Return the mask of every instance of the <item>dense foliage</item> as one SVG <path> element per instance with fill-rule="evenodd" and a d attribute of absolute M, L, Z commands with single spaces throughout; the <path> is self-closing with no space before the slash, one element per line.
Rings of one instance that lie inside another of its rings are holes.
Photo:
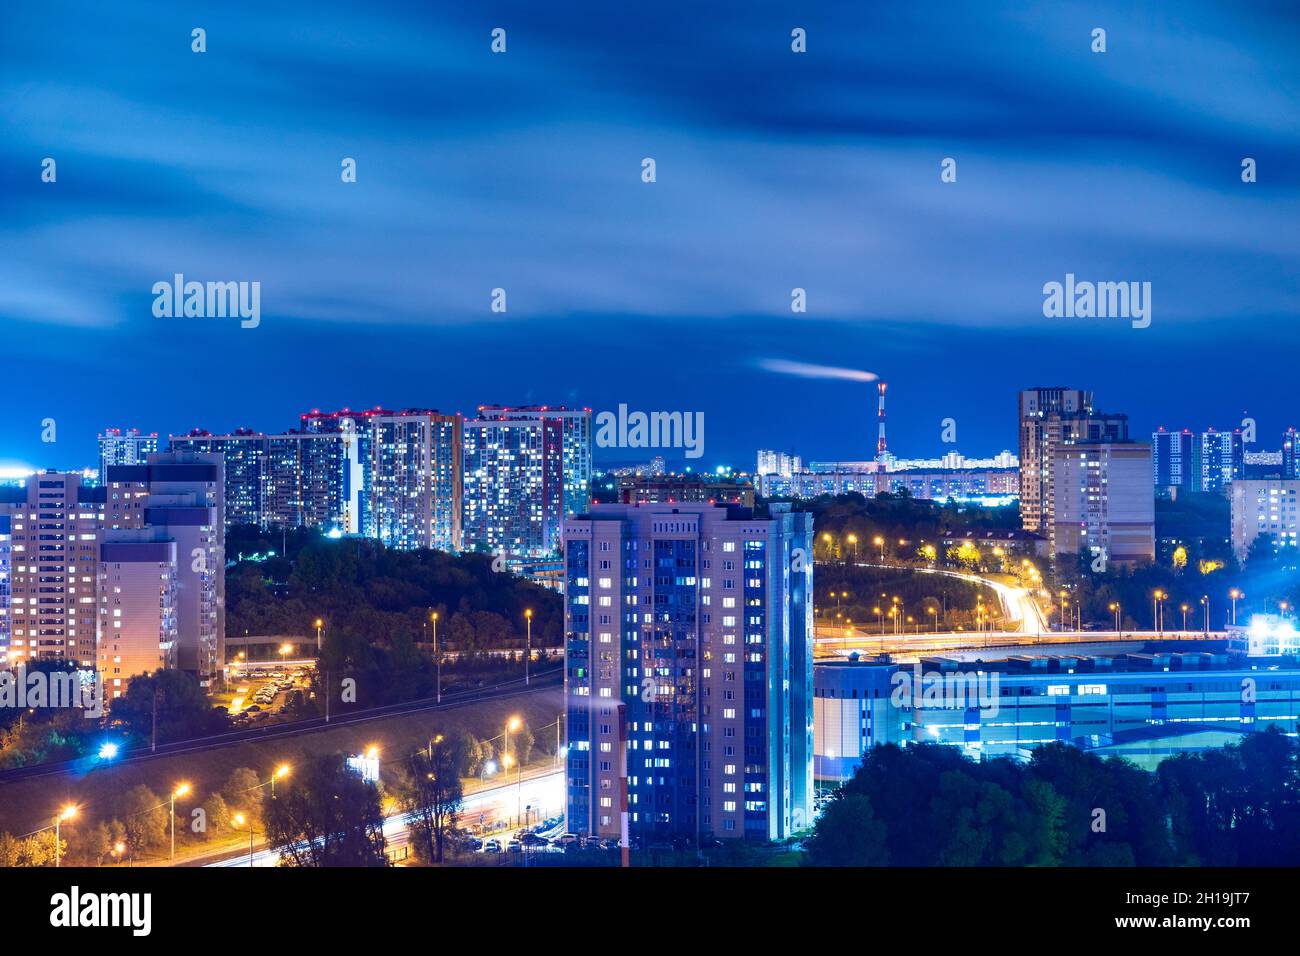
<path fill-rule="evenodd" d="M 1060 743 L 1037 749 L 1027 763 L 1002 758 L 977 763 L 950 747 L 930 743 L 902 749 L 892 744 L 872 749 L 855 775 L 833 794 L 806 845 L 810 864 L 832 866 L 1056 866 L 1295 866 L 1300 862 L 1300 744 L 1272 728 L 1224 749 L 1181 754 L 1165 761 L 1152 774 L 1118 758 L 1102 759 Z"/>
<path fill-rule="evenodd" d="M 349 538 L 332 540 L 299 532 L 289 554 L 271 559 L 238 561 L 226 570 L 228 635 L 296 635 L 315 638 L 314 620 L 324 620 L 326 632 L 340 628 L 389 645 L 431 641 L 430 612 L 439 612 L 438 638 L 444 649 L 471 652 L 489 648 L 524 647 L 525 609 L 533 609 L 533 645 L 556 647 L 561 643 L 563 615 L 560 595 L 512 575 L 492 570 L 492 557 L 473 554 L 454 555 L 432 550 L 394 551 L 373 540 Z M 233 532 L 226 551 L 233 556 L 265 553 L 261 546 L 277 543 L 277 535 L 264 540 L 243 529 Z"/>

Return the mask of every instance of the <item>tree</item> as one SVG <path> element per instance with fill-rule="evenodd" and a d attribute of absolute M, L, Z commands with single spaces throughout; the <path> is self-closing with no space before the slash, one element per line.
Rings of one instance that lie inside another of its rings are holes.
<path fill-rule="evenodd" d="M 464 749 L 440 736 L 433 741 L 429 750 L 416 752 L 410 759 L 410 787 L 403 796 L 403 805 L 408 814 L 409 824 L 417 850 L 427 860 L 442 864 L 448 841 L 456 826 L 457 817 L 462 804 L 462 788 L 461 777 L 464 771 Z"/>
<path fill-rule="evenodd" d="M 301 867 L 348 866 L 386 866 L 383 818 L 378 789 L 347 767 L 344 754 L 326 754 L 311 759 L 294 775 L 294 785 L 271 800 L 269 793 L 264 796 L 263 813 L 268 842 L 280 855 L 281 865 Z"/>
<path fill-rule="evenodd" d="M 115 814 L 122 821 L 127 842 L 134 852 L 145 851 L 160 846 L 167 839 L 169 816 L 168 802 L 162 800 L 144 784 L 138 784 L 125 793 L 118 803 L 118 808 Z"/>
<path fill-rule="evenodd" d="M 156 711 L 157 741 L 161 743 L 220 733 L 229 728 L 228 714 L 224 708 L 214 707 L 194 677 L 180 670 L 162 669 L 152 673 L 131 678 L 123 696 L 112 703 L 112 719 L 122 722 L 133 735 L 143 741 L 151 741 Z"/>
<path fill-rule="evenodd" d="M 811 864 L 819 866 L 885 866 L 888 862 L 885 825 L 876 818 L 870 799 L 860 794 L 846 793 L 841 790 L 833 796 L 818 819 L 813 834 L 804 844 Z"/>

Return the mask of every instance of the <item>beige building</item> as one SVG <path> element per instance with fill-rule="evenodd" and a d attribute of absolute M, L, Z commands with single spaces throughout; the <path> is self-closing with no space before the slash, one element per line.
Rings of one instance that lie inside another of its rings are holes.
<path fill-rule="evenodd" d="M 1231 542 L 1233 550 L 1239 560 L 1245 557 L 1254 541 L 1261 535 L 1270 535 L 1274 540 L 1275 549 L 1300 547 L 1300 479 L 1247 479 L 1233 481 L 1228 488 L 1231 505 Z"/>
<path fill-rule="evenodd" d="M 1126 442 L 1076 442 L 1057 446 L 1053 461 L 1054 491 L 1054 516 L 1050 536 L 1053 554 L 1105 554 L 1107 564 L 1136 564 L 1155 560 L 1154 519 L 1151 445 Z"/>
<path fill-rule="evenodd" d="M 175 666 L 177 632 L 176 543 L 151 528 L 135 531 L 108 531 L 102 544 L 99 566 L 99 616 L 98 669 L 105 682 L 106 699 L 110 702 L 123 694 L 131 677 Z"/>

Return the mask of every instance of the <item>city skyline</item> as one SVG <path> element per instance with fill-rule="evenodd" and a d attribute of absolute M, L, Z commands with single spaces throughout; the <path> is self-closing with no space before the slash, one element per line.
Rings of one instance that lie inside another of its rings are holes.
<path fill-rule="evenodd" d="M 871 398 L 846 381 L 800 379 L 763 370 L 770 360 L 852 367 L 890 382 L 892 446 L 906 456 L 936 453 L 940 420 L 956 417 L 960 450 L 982 455 L 1013 444 L 1006 416 L 1022 386 L 1084 383 L 1133 415 L 1133 428 L 1230 426 L 1249 410 L 1266 436 L 1295 423 L 1284 360 L 1300 344 L 1296 276 L 1299 143 L 1293 120 L 1299 67 L 1286 46 L 1297 19 L 1281 9 L 1224 11 L 1203 3 L 1160 18 L 1121 4 L 1058 7 L 1035 16 L 955 7 L 936 21 L 924 10 L 857 11 L 847 2 L 796 14 L 773 5 L 732 4 L 685 30 L 675 9 L 540 11 L 518 2 L 427 18 L 420 3 L 391 4 L 384 13 L 297 2 L 271 13 L 243 2 L 195 15 L 145 3 L 111 14 L 90 2 L 12 13 L 0 44 L 0 80 L 10 87 L 0 155 L 9 201 L 0 239 L 0 311 L 11 353 L 11 412 L 0 455 L 44 468 L 81 465 L 78 453 L 40 446 L 41 421 L 58 421 L 62 444 L 119 422 L 165 433 L 283 420 L 304 405 L 470 408 L 483 401 L 662 408 L 667 398 L 711 422 L 710 461 L 743 462 L 759 447 L 795 448 L 806 458 L 855 458 L 872 445 Z M 179 273 L 201 281 L 260 281 L 262 318 L 255 329 L 219 319 L 155 318 L 151 286 Z M 1043 316 L 1043 286 L 1067 277 L 1151 283 L 1152 323 Z M 56 356 L 62 374 L 95 392 L 51 394 L 41 376 Z M 965 420 L 973 390 L 988 393 L 988 414 Z M 509 37 L 506 53 L 492 54 L 489 32 L 500 24 Z M 1106 54 L 1090 51 L 1090 30 L 1108 29 Z M 807 54 L 789 51 L 793 26 L 807 31 Z M 190 31 L 207 30 L 207 52 L 191 52 Z M 357 182 L 340 181 L 342 159 L 356 159 Z M 1257 182 L 1241 181 L 1243 157 L 1257 161 Z M 508 312 L 490 311 L 495 288 L 508 292 Z M 41 182 L 43 159 L 58 161 L 57 181 Z M 806 290 L 807 312 L 791 312 L 793 289 Z M 640 180 L 645 157 L 657 160 L 656 182 Z M 956 182 L 939 179 L 945 158 L 957 160 Z"/>
<path fill-rule="evenodd" d="M 855 417 L 852 407 L 843 408 L 846 430 L 856 421 L 859 441 L 816 440 L 817 430 L 807 430 L 808 416 L 791 423 L 791 431 L 764 441 L 765 430 L 751 443 L 728 437 L 728 433 L 714 424 L 703 459 L 687 461 L 681 448 L 593 448 L 593 465 L 611 467 L 640 463 L 660 454 L 672 465 L 698 470 L 724 464 L 738 471 L 751 471 L 755 452 L 761 448 L 796 454 L 805 461 L 863 461 L 875 458 L 876 421 L 874 390 L 863 384 L 826 381 L 811 384 L 829 391 L 857 389 L 863 399 Z M 91 430 L 83 436 L 79 424 L 72 439 L 63 421 L 55 417 L 57 441 L 44 443 L 45 419 L 36 420 L 28 431 L 31 439 L 24 441 L 11 430 L 0 450 L 0 468 L 75 470 L 95 467 L 99 459 L 98 436 L 108 430 L 138 429 L 145 436 L 156 434 L 160 442 L 188 436 L 196 428 L 220 437 L 247 428 L 258 434 L 274 435 L 300 429 L 303 403 L 283 398 L 278 403 L 286 413 L 263 413 L 244 420 L 216 422 L 218 415 L 172 430 L 156 423 L 171 413 L 152 413 L 150 421 L 106 421 L 84 425 Z M 889 450 L 899 458 L 938 458 L 955 451 L 969 458 L 991 457 L 1016 446 L 1014 403 L 1019 392 L 1030 385 L 1024 383 L 1007 387 L 1011 411 L 1001 415 L 992 402 L 979 407 L 978 415 L 966 415 L 964 404 L 955 416 L 957 440 L 948 444 L 941 439 L 945 426 L 941 418 L 922 424 L 922 413 L 903 404 L 909 396 L 896 396 L 891 402 L 888 415 Z M 1133 435 L 1148 437 L 1160 430 L 1234 430 L 1247 415 L 1256 421 L 1257 441 L 1246 445 L 1246 452 L 1281 452 L 1284 432 L 1300 421 L 1300 407 L 1291 396 L 1278 396 L 1278 402 L 1257 412 L 1246 408 L 1234 415 L 1225 411 L 1202 424 L 1172 405 L 1168 415 L 1158 420 L 1139 406 L 1127 405 Z M 395 412 L 410 408 L 431 408 L 473 419 L 479 408 L 496 403 L 478 400 L 467 403 L 468 412 L 445 402 L 314 405 L 307 411 L 359 413 L 381 407 Z M 551 407 L 588 407 L 596 414 L 607 409 L 571 399 L 550 402 Z M 1075 376 L 1052 382 L 1054 386 L 1093 386 Z M 528 400 L 513 405 L 547 404 L 546 396 L 531 392 Z M 1121 407 L 1119 400 L 1099 402 L 1100 412 Z M 751 423 L 737 422 L 739 434 L 756 433 Z M 87 413 L 79 409 L 77 419 L 84 419 Z M 1286 410 L 1294 406 L 1294 422 Z M 25 455 L 15 449 L 30 448 Z"/>

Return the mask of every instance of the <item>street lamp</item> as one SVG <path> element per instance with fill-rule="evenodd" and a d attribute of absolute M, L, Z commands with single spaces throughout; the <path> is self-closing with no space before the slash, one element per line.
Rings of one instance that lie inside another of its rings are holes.
<path fill-rule="evenodd" d="M 56 864 L 56 868 L 61 866 L 61 856 L 60 845 L 61 839 L 60 832 L 61 823 L 75 818 L 78 812 L 78 808 L 74 805 L 70 804 L 64 807 L 54 818 L 54 826 L 56 833 L 55 846 Z"/>
<path fill-rule="evenodd" d="M 177 785 L 170 794 L 170 836 L 171 842 L 170 859 L 174 864 L 175 854 L 175 803 L 176 799 L 183 797 L 190 792 L 190 785 L 184 782 Z"/>
<path fill-rule="evenodd" d="M 1210 607 L 1208 595 L 1203 595 L 1200 602 L 1204 608 L 1204 625 L 1206 638 L 1210 633 L 1209 623 Z"/>
<path fill-rule="evenodd" d="M 1121 607 L 1118 602 L 1111 602 L 1108 606 L 1109 610 L 1115 615 L 1115 626 L 1116 632 L 1122 636 L 1120 617 Z"/>
<path fill-rule="evenodd" d="M 856 545 L 858 540 L 855 534 L 849 534 L 847 539 L 853 549 L 853 557 L 854 563 L 856 563 L 857 557 Z"/>
<path fill-rule="evenodd" d="M 249 863 L 250 869 L 254 864 L 254 828 L 251 819 L 246 819 L 243 813 L 236 813 L 233 820 L 237 827 L 242 828 L 247 822 L 250 839 L 249 850 Z"/>
<path fill-rule="evenodd" d="M 1167 597 L 1166 593 L 1157 588 L 1153 593 L 1153 615 L 1154 629 L 1158 635 L 1163 632 L 1162 619 L 1162 602 Z"/>
<path fill-rule="evenodd" d="M 441 668 L 442 658 L 438 643 L 437 632 L 438 612 L 432 611 L 431 616 L 434 650 L 436 661 L 436 702 L 440 704 L 441 700 Z"/>
<path fill-rule="evenodd" d="M 126 848 L 125 843 L 119 840 L 120 841 L 115 842 L 110 851 L 110 854 L 116 862 L 120 862 Z"/>
<path fill-rule="evenodd" d="M 873 543 L 879 547 L 880 551 L 880 561 L 883 565 L 885 559 L 884 548 L 884 538 L 881 536 L 877 536 L 873 539 Z"/>
<path fill-rule="evenodd" d="M 527 630 L 525 662 L 525 684 L 527 687 L 530 683 L 530 677 L 529 664 L 531 656 L 531 623 L 534 611 L 530 608 L 525 610 L 525 614 Z"/>
<path fill-rule="evenodd" d="M 878 606 L 873 607 L 873 613 L 877 614 L 878 622 L 878 628 L 881 634 L 884 634 L 883 623 L 883 614 L 882 609 Z"/>
<path fill-rule="evenodd" d="M 1190 607 L 1188 604 L 1184 603 L 1180 606 L 1183 616 L 1183 632 L 1187 632 L 1187 618 Z"/>
<path fill-rule="evenodd" d="M 1232 601 L 1231 620 L 1233 625 L 1236 626 L 1236 606 L 1239 598 L 1244 598 L 1244 594 L 1234 587 L 1230 592 L 1229 595 Z"/>
<path fill-rule="evenodd" d="M 271 776 L 269 781 L 271 797 L 274 799 L 275 793 L 275 783 L 276 779 L 281 779 L 285 777 L 289 774 L 291 769 L 288 764 L 281 764 L 276 768 Z"/>
<path fill-rule="evenodd" d="M 322 649 L 322 631 L 324 623 L 322 618 L 318 618 L 313 622 L 316 630 L 316 636 L 318 655 L 318 657 Z"/>
<path fill-rule="evenodd" d="M 288 656 L 293 650 L 293 646 L 287 642 L 280 645 L 279 652 L 282 658 L 282 667 Z"/>
<path fill-rule="evenodd" d="M 938 634 L 938 624 L 937 609 L 932 605 L 927 607 L 927 612 L 932 618 L 933 629 L 934 633 Z"/>

